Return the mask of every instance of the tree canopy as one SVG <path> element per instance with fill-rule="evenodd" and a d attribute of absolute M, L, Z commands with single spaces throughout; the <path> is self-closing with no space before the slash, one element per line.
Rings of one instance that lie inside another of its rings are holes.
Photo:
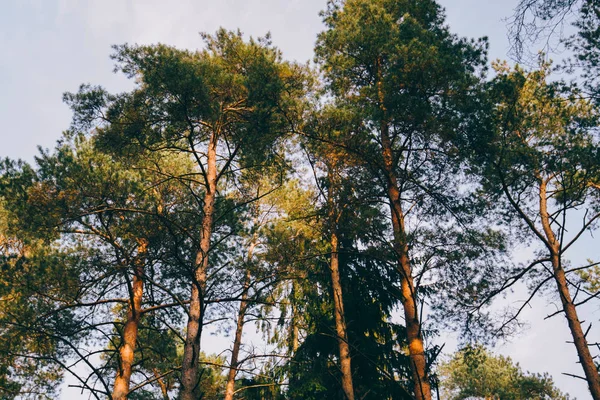
<path fill-rule="evenodd" d="M 522 312 L 538 294 L 559 300 L 555 316 L 565 318 L 582 374 L 593 398 L 600 400 L 600 378 L 592 324 L 580 318 L 581 305 L 597 303 L 600 277 L 596 249 L 586 250 L 587 263 L 575 265 L 572 253 L 578 244 L 597 233 L 600 220 L 600 146 L 597 93 L 597 5 L 593 2 L 530 2 L 521 6 L 548 21 L 579 3 L 578 33 L 567 41 L 576 54 L 569 81 L 552 78 L 552 65 L 543 58 L 535 69 L 487 61 L 487 38 L 472 39 L 455 36 L 435 0 L 330 0 L 322 14 L 324 29 L 316 39 L 314 64 L 287 62 L 268 36 L 256 39 L 223 29 L 202 36 L 204 47 L 193 51 L 166 45 L 115 45 L 112 56 L 116 71 L 132 81 L 132 89 L 118 94 L 88 83 L 63 98 L 73 112 L 72 123 L 52 150 L 40 150 L 33 163 L 6 158 L 0 167 L 0 399 L 58 398 L 62 381 L 69 376 L 83 395 L 97 399 L 328 399 L 351 400 L 452 398 L 567 399 L 546 372 L 526 373 L 508 357 L 496 356 L 482 344 L 512 339 L 523 330 Z M 443 354 L 446 331 L 457 335 L 461 349 L 449 358 Z M 226 350 L 209 347 L 201 337 L 208 331 L 231 343 Z M 515 293 L 527 291 L 525 302 Z"/>
<path fill-rule="evenodd" d="M 440 374 L 443 378 L 442 385 L 445 398 L 452 399 L 478 398 L 515 400 L 536 399 L 568 399 L 569 397 L 555 388 L 552 379 L 546 374 L 532 374 L 524 371 L 508 357 L 493 355 L 482 346 L 468 346 L 455 353 L 450 359 L 440 365 Z"/>

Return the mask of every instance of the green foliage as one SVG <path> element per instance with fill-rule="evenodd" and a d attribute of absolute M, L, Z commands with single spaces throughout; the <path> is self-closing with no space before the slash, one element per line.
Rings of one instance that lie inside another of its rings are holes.
<path fill-rule="evenodd" d="M 271 44 L 268 38 L 245 42 L 240 32 L 219 31 L 213 36 L 203 35 L 207 46 L 203 51 L 192 52 L 163 45 L 147 46 L 116 45 L 113 57 L 117 63 L 116 69 L 138 81 L 136 89 L 130 93 L 110 95 L 100 88 L 82 86 L 78 94 L 65 94 L 65 99 L 75 111 L 74 126 L 81 129 L 96 128 L 102 146 L 127 154 L 136 154 L 136 148 L 177 150 L 192 154 L 197 152 L 202 144 L 207 142 L 211 132 L 216 133 L 222 143 L 229 147 L 229 158 L 240 157 L 238 161 L 248 167 L 264 162 L 271 156 L 273 143 L 289 130 L 288 114 L 293 110 L 308 78 L 302 67 L 282 61 L 279 53 Z"/>
<path fill-rule="evenodd" d="M 394 274 L 375 254 L 367 252 L 360 255 L 351 255 L 357 249 L 348 248 L 341 250 L 340 269 L 343 273 L 343 285 L 347 325 L 352 357 L 354 391 L 362 398 L 369 399 L 389 398 L 394 399 L 410 399 L 409 365 L 407 356 L 404 327 L 390 321 L 390 313 L 398 301 L 392 294 L 394 288 L 382 284 L 382 280 L 392 281 Z M 293 399 L 317 399 L 322 398 L 343 399 L 344 395 L 339 385 L 339 368 L 336 363 L 338 348 L 333 317 L 333 302 L 327 270 L 326 260 L 322 261 L 318 275 L 309 277 L 312 282 L 323 282 L 315 289 L 303 288 L 303 325 L 307 335 L 290 364 L 290 383 L 288 396 Z"/>
<path fill-rule="evenodd" d="M 475 319 L 480 318 L 483 310 L 493 297 L 508 290 L 518 281 L 522 279 L 530 284 L 534 294 L 552 280 L 543 264 L 548 262 L 553 246 L 558 246 L 562 265 L 568 264 L 566 252 L 581 236 L 596 229 L 595 221 L 600 216 L 594 184 L 597 178 L 599 161 L 597 126 L 598 111 L 591 102 L 581 97 L 577 88 L 559 81 L 549 82 L 550 64 L 542 61 L 538 70 L 527 71 L 518 66 L 511 70 L 505 63 L 495 63 L 497 75 L 487 86 L 487 109 L 485 141 L 472 140 L 471 173 L 475 173 L 480 185 L 478 196 L 490 206 L 488 212 L 514 239 L 514 243 L 537 243 L 535 259 L 529 264 L 520 265 L 501 271 L 501 279 L 489 281 L 475 291 L 477 295 L 464 301 L 473 305 L 470 314 Z M 523 308 L 505 311 L 504 322 L 495 327 L 492 317 L 486 330 L 496 329 L 496 334 L 510 334 L 516 326 L 517 316 Z M 543 226 L 541 219 L 547 213 L 549 226 Z M 567 226 L 581 226 L 573 231 Z M 582 222 L 573 222 L 580 218 Z"/>
<path fill-rule="evenodd" d="M 485 62 L 486 46 L 485 39 L 475 43 L 451 35 L 443 24 L 444 17 L 440 6 L 433 1 L 377 1 L 352 0 L 344 2 L 330 1 L 327 10 L 323 15 L 327 30 L 320 34 L 315 51 L 329 87 L 338 98 L 353 104 L 369 130 L 378 130 L 382 121 L 393 124 L 391 135 L 398 136 L 416 134 L 427 136 L 432 141 L 434 135 L 440 134 L 447 138 L 455 133 L 456 125 L 468 126 L 470 114 L 466 112 L 469 106 L 469 97 L 478 81 L 475 72 L 481 70 Z"/>
<path fill-rule="evenodd" d="M 552 380 L 548 374 L 532 374 L 528 372 L 523 372 L 519 365 L 514 363 L 509 357 L 497 356 L 490 353 L 482 346 L 477 345 L 466 347 L 454 354 L 451 359 L 440 365 L 439 370 L 444 398 L 451 400 L 457 400 L 471 398 L 476 398 L 516 400 L 538 400 L 545 399 L 566 400 L 570 397 L 562 393 L 555 387 Z"/>
<path fill-rule="evenodd" d="M 501 279 L 506 243 L 502 232 L 487 216 L 491 206 L 475 194 L 477 186 L 472 177 L 464 173 L 471 168 L 468 162 L 475 146 L 487 142 L 485 103 L 482 76 L 485 71 L 487 39 L 469 40 L 452 35 L 444 22 L 443 11 L 435 1 L 373 1 L 351 0 L 344 2 L 330 1 L 324 19 L 328 29 L 320 34 L 315 52 L 335 103 L 333 118 L 318 120 L 318 127 L 323 130 L 323 139 L 337 144 L 362 166 L 365 181 L 379 188 L 375 195 L 389 204 L 388 191 L 394 175 L 407 229 L 402 234 L 409 247 L 413 277 L 417 277 L 417 297 L 431 297 L 441 325 L 463 323 L 465 299 L 476 297 L 478 290 Z M 486 325 L 484 315 L 481 321 L 468 321 L 465 332 L 474 336 L 485 336 L 485 329 L 477 329 L 476 324 Z M 385 160 L 385 141 L 389 141 L 389 161 Z M 339 123 L 343 113 L 346 126 Z M 381 207 L 379 213 L 390 212 Z"/>
<path fill-rule="evenodd" d="M 171 296 L 181 296 L 179 286 L 182 281 L 182 259 L 191 255 L 183 237 L 190 221 L 183 206 L 191 200 L 176 182 L 168 180 L 156 186 L 150 171 L 156 168 L 167 174 L 182 173 L 192 164 L 182 158 L 151 155 L 135 166 L 114 159 L 111 155 L 98 151 L 94 141 L 79 135 L 67 134 L 53 153 L 44 152 L 38 158 L 36 171 L 27 166 L 7 168 L 3 190 L 10 202 L 14 227 L 24 233 L 18 235 L 32 242 L 33 234 L 37 235 L 36 250 L 35 258 L 29 255 L 32 271 L 22 270 L 26 275 L 12 274 L 11 288 L 24 297 L 30 290 L 46 302 L 46 306 L 29 298 L 30 311 L 18 313 L 29 324 L 22 330 L 36 333 L 36 341 L 57 341 L 60 347 L 43 359 L 64 372 L 69 359 L 92 367 L 91 381 L 100 382 L 105 393 L 111 390 L 109 383 L 116 369 L 117 360 L 115 354 L 121 342 L 122 329 L 131 279 L 138 257 L 139 240 L 144 239 L 150 244 L 143 271 L 147 278 L 143 305 L 150 307 L 172 302 Z M 174 353 L 174 338 L 167 327 L 181 322 L 181 315 L 171 307 L 164 307 L 145 319 L 139 333 L 139 355 L 134 371 L 134 380 L 140 379 L 138 373 L 169 372 L 178 361 Z M 102 358 L 104 364 L 92 366 L 90 356 L 103 350 L 90 353 L 81 349 L 86 346 L 103 347 L 109 342 Z M 64 256 L 50 264 L 63 267 L 55 271 L 48 270 L 47 248 Z M 47 353 L 37 349 L 29 356 L 36 361 Z M 31 285 L 38 277 L 43 283 L 26 291 L 21 285 Z M 89 390 L 88 379 L 80 375 L 82 384 Z M 172 374 L 165 379 L 170 387 L 174 386 Z M 58 329 L 48 322 L 59 318 Z M 170 288 L 167 294 L 153 285 Z M 34 324 L 43 324 L 37 329 Z"/>
<path fill-rule="evenodd" d="M 199 388 L 200 399 L 205 400 L 218 400 L 223 398 L 226 381 L 226 377 L 222 373 L 222 368 L 225 364 L 225 357 L 213 355 L 207 355 L 201 352 L 200 359 L 200 363 L 201 367 L 199 371 L 200 377 Z"/>
<path fill-rule="evenodd" d="M 587 209 L 581 234 L 596 228 L 600 213 L 600 159 L 597 110 L 575 85 L 549 81 L 549 63 L 532 72 L 496 63 L 496 77 L 485 84 L 487 40 L 467 40 L 452 34 L 445 24 L 443 9 L 433 0 L 330 0 L 322 15 L 326 28 L 318 37 L 314 56 L 323 77 L 306 67 L 285 61 L 269 38 L 244 40 L 242 33 L 223 30 L 203 36 L 205 48 L 193 52 L 164 45 L 123 45 L 114 47 L 115 70 L 135 81 L 132 91 L 113 95 L 101 87 L 85 85 L 64 97 L 74 112 L 72 127 L 52 151 L 41 151 L 34 165 L 3 159 L 0 170 L 0 399 L 55 397 L 64 372 L 85 364 L 78 383 L 96 399 L 109 395 L 119 367 L 119 350 L 124 342 L 124 325 L 131 311 L 133 277 L 144 283 L 129 399 L 173 398 L 180 389 L 182 356 L 191 286 L 197 288 L 202 221 L 213 220 L 200 325 L 229 319 L 238 312 L 242 293 L 248 296 L 247 318 L 256 322 L 274 352 L 265 356 L 245 345 L 235 395 L 248 399 L 342 399 L 330 264 L 333 232 L 339 239 L 340 271 L 354 390 L 360 399 L 411 399 L 414 391 L 405 327 L 394 319 L 403 296 L 398 283 L 407 278 L 398 266 L 399 248 L 406 245 L 418 306 L 426 303 L 433 317 L 418 330 L 428 343 L 440 327 L 461 327 L 466 336 L 489 339 L 511 331 L 503 325 L 498 332 L 488 308 L 493 298 L 523 277 L 537 285 L 548 271 L 541 264 L 513 267 L 507 256 L 509 232 L 528 243 L 538 220 L 541 182 L 547 183 L 553 230 L 567 249 L 580 235 L 566 232 L 567 212 Z M 508 358 L 494 356 L 480 346 L 464 348 L 438 369 L 448 398 L 565 399 L 547 375 L 525 373 Z M 597 89 L 599 11 L 592 1 L 583 1 L 578 36 L 571 41 L 592 93 Z M 225 357 L 194 353 L 200 358 L 199 394 L 203 400 L 223 399 L 228 367 Z M 393 232 L 389 222 L 390 188 L 398 190 L 403 232 Z M 585 291 L 598 292 L 598 266 L 577 271 Z M 432 377 L 440 347 L 426 348 L 426 368 Z M 205 211 L 207 194 L 215 194 L 214 216 Z M 569 2 L 545 4 L 543 18 L 552 18 L 553 8 Z M 219 333 L 228 329 L 228 322 L 219 322 Z"/>
<path fill-rule="evenodd" d="M 592 293 L 596 293 L 600 291 L 600 263 L 595 263 L 591 260 L 588 260 L 588 267 L 577 272 L 579 276 L 584 283 L 585 289 Z"/>
<path fill-rule="evenodd" d="M 18 238 L 27 238 L 13 227 L 17 225 L 13 214 L 7 211 L 16 204 L 5 201 L 0 204 L 0 355 L 0 398 L 8 400 L 18 398 L 28 399 L 53 398 L 56 394 L 64 372 L 64 366 L 57 359 L 69 353 L 68 341 L 64 341 L 65 337 L 77 337 L 73 314 L 68 310 L 53 312 L 61 306 L 62 299 L 74 293 L 78 286 L 76 275 L 77 267 L 77 259 L 42 239 L 33 240 L 30 235 L 26 242 Z"/>
<path fill-rule="evenodd" d="M 408 366 L 404 328 L 390 321 L 391 312 L 399 302 L 393 282 L 399 281 L 398 273 L 393 267 L 393 254 L 380 235 L 387 229 L 379 208 L 379 189 L 370 184 L 370 177 L 354 154 L 349 154 L 341 144 L 348 132 L 353 132 L 357 122 L 350 110 L 328 106 L 320 113 L 313 114 L 303 127 L 308 138 L 301 143 L 308 157 L 316 185 L 316 192 L 296 190 L 283 192 L 285 198 L 279 203 L 287 217 L 277 222 L 268 237 L 272 242 L 270 256 L 271 261 L 290 266 L 291 289 L 286 297 L 290 305 L 282 310 L 281 324 L 287 329 L 281 339 L 285 346 L 294 349 L 292 358 L 286 366 L 285 371 L 289 384 L 286 395 L 292 399 L 345 398 L 340 386 L 339 349 L 334 319 L 332 284 L 329 267 L 331 247 L 330 238 L 334 231 L 340 242 L 339 255 L 341 280 L 348 337 L 352 356 L 353 384 L 357 396 L 367 399 L 390 398 L 398 399 L 409 398 Z M 297 349 L 291 344 L 294 326 L 304 338 Z"/>

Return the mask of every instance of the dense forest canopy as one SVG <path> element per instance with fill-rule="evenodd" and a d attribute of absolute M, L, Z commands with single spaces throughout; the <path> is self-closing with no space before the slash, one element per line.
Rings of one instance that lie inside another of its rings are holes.
<path fill-rule="evenodd" d="M 111 55 L 116 71 L 131 81 L 132 89 L 118 94 L 89 83 L 63 97 L 72 111 L 72 123 L 52 150 L 40 150 L 33 163 L 7 158 L 0 165 L 0 399 L 57 399 L 66 376 L 74 379 L 81 396 L 98 399 L 453 399 L 569 399 L 569 388 L 558 388 L 545 371 L 529 372 L 484 346 L 515 339 L 527 322 L 521 315 L 535 297 L 557 302 L 557 311 L 547 317 L 564 320 L 579 372 L 570 376 L 585 382 L 593 399 L 600 400 L 599 350 L 596 321 L 581 319 L 581 307 L 599 302 L 600 260 L 595 247 L 586 249 L 584 265 L 572 262 L 580 243 L 597 235 L 600 221 L 600 150 L 598 84 L 600 4 L 593 0 L 562 1 L 522 0 L 509 31 L 520 53 L 526 44 L 522 32 L 542 34 L 563 15 L 573 16 L 575 34 L 561 39 L 574 56 L 556 66 L 542 53 L 534 69 L 487 59 L 488 38 L 464 38 L 454 34 L 436 0 L 329 0 L 321 14 L 325 26 L 316 39 L 314 63 L 303 64 L 286 60 L 268 35 L 257 39 L 224 29 L 202 34 L 203 48 L 193 51 L 163 44 L 142 45 L 116 44 Z M 207 330 L 231 342 L 226 352 L 202 346 Z M 456 333 L 460 347 L 453 355 L 445 353 L 443 332 Z"/>

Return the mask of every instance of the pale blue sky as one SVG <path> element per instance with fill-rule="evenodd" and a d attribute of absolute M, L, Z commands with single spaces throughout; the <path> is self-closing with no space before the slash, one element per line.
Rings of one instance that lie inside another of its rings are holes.
<path fill-rule="evenodd" d="M 114 92 L 128 89 L 132 83 L 112 73 L 111 45 L 125 42 L 146 44 L 160 42 L 187 48 L 196 48 L 202 45 L 198 31 L 214 32 L 220 26 L 231 29 L 239 28 L 247 35 L 261 36 L 270 30 L 275 44 L 279 46 L 287 58 L 305 61 L 311 59 L 316 34 L 322 27 L 318 12 L 325 7 L 325 0 L 224 0 L 220 1 L 194 0 L 0 0 L 0 157 L 23 158 L 30 161 L 37 152 L 36 146 L 51 147 L 70 123 L 70 111 L 62 102 L 62 92 L 76 90 L 81 83 L 101 84 Z M 560 374 L 564 372 L 579 373 L 574 347 L 564 342 L 569 339 L 566 323 L 560 316 L 544 322 L 543 317 L 555 309 L 550 298 L 539 298 L 524 315 L 532 327 L 511 342 L 496 349 L 520 362 L 525 369 L 537 372 L 549 371 L 562 390 L 580 399 L 590 398 L 584 383 Z M 447 9 L 448 22 L 453 32 L 470 37 L 488 36 L 490 40 L 490 59 L 507 58 L 508 44 L 504 19 L 510 16 L 517 0 L 494 1 L 488 0 L 444 0 L 440 3 Z M 597 254 L 590 254 L 593 239 L 588 238 L 577 250 L 579 262 L 585 256 L 597 258 Z M 228 340 L 204 335 L 203 343 L 213 349 L 228 345 Z M 596 306 L 583 310 L 582 319 L 597 321 L 599 314 Z M 77 394 L 66 391 L 62 398 L 76 398 Z M 516 295 L 511 301 L 520 300 Z"/>

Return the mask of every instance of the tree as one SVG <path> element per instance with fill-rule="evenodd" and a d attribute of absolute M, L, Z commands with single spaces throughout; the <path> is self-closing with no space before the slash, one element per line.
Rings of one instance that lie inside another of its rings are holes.
<path fill-rule="evenodd" d="M 122 46 L 116 48 L 115 58 L 119 69 L 131 78 L 139 78 L 139 84 L 133 92 L 113 97 L 98 88 L 83 87 L 79 94 L 66 96 L 76 112 L 74 120 L 87 128 L 94 126 L 105 145 L 122 152 L 139 153 L 141 149 L 185 154 L 196 162 L 196 170 L 193 174 L 173 177 L 187 183 L 197 200 L 201 222 L 196 258 L 190 270 L 191 291 L 182 368 L 182 400 L 194 399 L 198 381 L 198 357 L 200 353 L 200 337 L 205 313 L 211 253 L 214 249 L 214 225 L 218 192 L 224 190 L 226 182 L 234 179 L 237 172 L 249 168 L 260 168 L 263 164 L 276 160 L 270 149 L 275 141 L 289 130 L 289 121 L 295 100 L 303 89 L 302 69 L 282 61 L 279 53 L 267 39 L 244 41 L 241 34 L 219 30 L 215 36 L 204 35 L 207 47 L 204 51 L 192 52 L 179 50 L 166 46 Z"/>
<path fill-rule="evenodd" d="M 181 288 L 188 283 L 185 272 L 196 251 L 189 237 L 197 237 L 193 200 L 187 186 L 164 176 L 185 175 L 193 165 L 186 157 L 153 153 L 132 160 L 118 159 L 101 151 L 93 138 L 68 134 L 52 153 L 44 152 L 37 160 L 36 171 L 26 165 L 17 170 L 9 169 L 4 191 L 16 213 L 24 222 L 22 232 L 53 238 L 51 245 L 68 251 L 74 263 L 67 276 L 78 284 L 72 292 L 48 288 L 39 291 L 54 290 L 51 299 L 58 303 L 53 310 L 40 310 L 43 318 L 71 312 L 76 317 L 72 324 L 76 336 L 64 332 L 58 337 L 72 349 L 69 355 L 79 364 L 87 364 L 90 376 L 85 377 L 82 367 L 76 370 L 84 389 L 92 391 L 94 396 L 111 393 L 116 398 L 142 390 L 148 395 L 147 385 L 154 384 L 162 392 L 164 384 L 172 389 L 180 361 L 174 349 L 181 334 L 180 325 L 186 295 Z M 102 354 L 102 365 L 93 361 L 93 355 Z M 85 338 L 82 348 L 78 348 L 77 338 Z M 53 361 L 60 364 L 64 359 L 54 357 Z M 95 383 L 101 383 L 102 389 L 95 388 Z M 99 347 L 89 351 L 86 346 Z"/>
<path fill-rule="evenodd" d="M 252 281 L 252 270 L 251 266 L 253 259 L 255 249 L 258 244 L 259 216 L 258 204 L 255 201 L 253 209 L 250 213 L 253 216 L 250 228 L 251 234 L 247 244 L 247 250 L 246 255 L 241 257 L 240 262 L 243 266 L 243 277 L 242 290 L 239 308 L 237 315 L 234 341 L 231 351 L 231 355 L 224 400 L 233 400 L 235 389 L 235 378 L 239 371 L 241 365 L 240 358 L 240 351 L 242 343 L 242 335 L 247 311 L 250 304 L 249 298 Z M 260 186 L 258 186 L 257 197 L 260 192 Z"/>
<path fill-rule="evenodd" d="M 52 361 L 68 352 L 61 342 L 61 335 L 69 332 L 73 316 L 67 312 L 60 315 L 54 315 L 42 321 L 38 316 L 55 308 L 57 302 L 44 295 L 52 291 L 61 293 L 75 288 L 76 286 L 71 274 L 72 263 L 67 254 L 49 246 L 51 238 L 31 234 L 21 229 L 22 224 L 13 208 L 17 205 L 0 197 L 0 355 L 0 399 L 9 400 L 19 398 L 30 399 L 50 399 L 55 396 L 64 371 L 63 366 Z M 6 181 L 2 178 L 2 186 L 7 185 Z M 20 183 L 26 182 L 28 178 L 24 177 Z"/>
<path fill-rule="evenodd" d="M 596 0 L 520 0 L 510 25 L 509 38 L 512 42 L 513 52 L 517 59 L 521 59 L 528 50 L 529 46 L 544 38 L 546 42 L 545 51 L 553 50 L 552 42 L 557 42 L 573 52 L 572 56 L 566 59 L 564 65 L 558 67 L 571 75 L 579 75 L 577 79 L 585 90 L 585 94 L 589 96 L 597 103 L 600 99 L 600 82 L 598 78 L 598 68 L 600 64 L 600 6 Z M 567 22 L 571 23 L 576 32 L 567 36 L 563 33 Z"/>
<path fill-rule="evenodd" d="M 570 397 L 562 393 L 555 387 L 551 378 L 546 374 L 532 374 L 528 372 L 523 372 L 518 363 L 514 364 L 510 357 L 498 356 L 492 354 L 481 345 L 472 345 L 464 348 L 455 353 L 450 359 L 439 366 L 439 372 L 441 379 L 441 386 L 443 390 L 443 398 L 450 400 L 457 400 L 471 398 L 500 399 L 512 400 L 543 399 L 566 400 Z"/>
<path fill-rule="evenodd" d="M 284 370 L 288 381 L 287 395 L 294 399 L 310 399 L 319 398 L 346 399 L 354 396 L 367 399 L 386 398 L 400 399 L 409 396 L 406 378 L 410 368 L 405 355 L 406 344 L 404 328 L 390 321 L 392 309 L 398 303 L 392 283 L 398 281 L 391 251 L 384 236 L 386 225 L 380 212 L 380 188 L 370 185 L 370 177 L 357 158 L 338 145 L 360 120 L 347 110 L 329 104 L 306 118 L 302 128 L 304 138 L 301 143 L 306 154 L 314 180 L 308 192 L 292 186 L 278 205 L 284 210 L 283 217 L 271 230 L 267 249 L 270 261 L 283 267 L 292 283 L 283 291 L 287 301 L 282 302 L 279 337 L 283 348 L 289 348 L 291 357 Z"/>
<path fill-rule="evenodd" d="M 594 298 L 596 294 L 585 291 L 586 299 L 576 301 L 570 289 L 581 290 L 570 278 L 570 274 L 581 268 L 568 268 L 568 250 L 585 234 L 592 231 L 600 217 L 600 210 L 595 199 L 594 185 L 599 165 L 598 137 L 594 129 L 597 119 L 597 110 L 588 102 L 577 97 L 577 93 L 561 87 L 560 83 L 546 83 L 550 65 L 542 64 L 539 70 L 527 73 L 519 67 L 512 71 L 505 65 L 497 65 L 498 76 L 490 86 L 495 135 L 479 153 L 483 186 L 506 219 L 512 218 L 520 223 L 524 237 L 540 245 L 540 250 L 535 260 L 518 271 L 499 288 L 491 291 L 496 294 L 509 288 L 522 278 L 541 274 L 529 299 L 517 312 L 521 311 L 540 288 L 554 280 L 562 306 L 561 314 L 565 315 L 590 390 L 594 399 L 600 398 L 600 377 L 594 363 L 576 307 Z M 516 320 L 514 315 L 506 323 Z M 581 225 L 574 223 L 579 218 Z"/>
<path fill-rule="evenodd" d="M 389 205 L 392 224 L 394 250 L 396 254 L 401 289 L 399 298 L 402 303 L 407 331 L 414 389 L 417 399 L 431 399 L 431 391 L 419 309 L 418 288 L 415 284 L 415 263 L 410 254 L 414 234 L 410 231 L 411 221 L 429 217 L 421 211 L 447 210 L 446 202 L 451 196 L 453 185 L 439 176 L 448 177 L 453 165 L 446 143 L 470 124 L 469 96 L 478 82 L 475 72 L 485 61 L 485 45 L 470 42 L 451 35 L 443 24 L 443 13 L 435 1 L 409 2 L 349 0 L 345 2 L 331 1 L 323 15 L 327 30 L 319 35 L 315 53 L 331 93 L 352 108 L 363 122 L 361 131 L 352 133 L 364 137 L 360 151 L 365 161 L 378 171 L 377 176 Z"/>
<path fill-rule="evenodd" d="M 325 109 L 308 130 L 315 130 L 309 134 L 314 143 L 307 143 L 308 153 L 315 178 L 318 177 L 318 169 L 322 170 L 323 176 L 316 183 L 324 203 L 325 213 L 324 234 L 328 236 L 330 256 L 329 265 L 335 327 L 335 334 L 339 349 L 338 353 L 341 375 L 341 386 L 347 400 L 354 400 L 355 396 L 352 379 L 351 355 L 344 304 L 344 299 L 340 268 L 340 224 L 349 207 L 354 206 L 354 212 L 358 214 L 358 202 L 351 202 L 353 186 L 348 177 L 354 171 L 350 167 L 353 162 L 351 155 L 332 144 L 337 142 L 339 136 L 344 134 L 346 130 L 351 130 L 348 125 L 353 120 L 347 121 L 348 114 L 341 110 L 330 107 Z"/>
<path fill-rule="evenodd" d="M 249 314 L 262 304 L 270 304 L 270 292 L 278 285 L 280 277 L 277 268 L 271 269 L 269 265 L 265 265 L 263 256 L 265 233 L 268 229 L 268 225 L 273 223 L 279 212 L 277 208 L 277 193 L 287 188 L 286 182 L 281 181 L 280 171 L 273 170 L 274 176 L 269 176 L 269 170 L 263 170 L 262 174 L 248 173 L 241 179 L 239 190 L 244 198 L 251 201 L 241 215 L 244 230 L 240 237 L 242 242 L 241 253 L 235 260 L 240 278 L 241 295 L 239 297 L 239 305 L 236 315 L 235 333 L 231 353 L 225 395 L 225 400 L 233 400 L 235 393 L 246 390 L 245 386 L 257 387 L 262 381 L 264 385 L 272 385 L 272 382 L 264 382 L 266 376 L 260 372 L 261 377 L 251 379 L 241 387 L 236 390 L 236 378 L 240 372 L 247 372 L 243 367 L 244 362 L 250 360 L 262 364 L 261 359 L 270 358 L 268 354 L 250 354 L 245 358 L 241 358 L 243 329 Z"/>
<path fill-rule="evenodd" d="M 97 399 L 251 399 L 430 399 L 439 382 L 435 365 L 442 348 L 429 342 L 440 327 L 459 328 L 462 343 L 507 334 L 518 322 L 520 308 L 497 326 L 489 307 L 491 300 L 525 280 L 534 294 L 554 282 L 582 365 L 594 397 L 598 399 L 598 374 L 576 306 L 598 299 L 597 262 L 570 267 L 568 257 L 574 243 L 597 228 L 600 217 L 600 159 L 597 110 L 575 85 L 547 82 L 549 65 L 533 72 L 498 66 L 496 78 L 486 83 L 486 40 L 466 40 L 450 33 L 436 0 L 331 0 L 322 15 L 327 28 L 317 37 L 316 60 L 322 74 L 284 60 L 268 38 L 245 40 L 241 33 L 222 30 L 204 37 L 205 48 L 191 52 L 164 45 L 115 46 L 116 70 L 134 81 L 134 89 L 117 95 L 87 84 L 64 98 L 74 111 L 72 126 L 52 151 L 42 150 L 33 165 L 5 160 L 0 171 L 0 398 L 53 396 L 64 372 L 74 374 L 82 391 Z M 525 374 L 518 366 L 477 346 L 464 349 L 440 368 L 449 395 L 512 398 L 563 398 L 546 375 Z M 580 5 L 579 36 L 570 39 L 588 80 L 587 94 L 595 93 L 598 9 L 592 0 L 555 1 L 527 0 L 531 8 L 540 4 L 550 20 L 562 8 Z M 209 324 L 231 334 L 230 354 L 214 356 L 200 351 L 201 334 Z M 519 243 L 538 244 L 530 265 L 515 265 L 505 257 L 510 233 Z M 243 333 L 249 322 L 263 330 L 266 350 L 259 352 Z M 398 309 L 405 320 L 395 321 Z"/>

